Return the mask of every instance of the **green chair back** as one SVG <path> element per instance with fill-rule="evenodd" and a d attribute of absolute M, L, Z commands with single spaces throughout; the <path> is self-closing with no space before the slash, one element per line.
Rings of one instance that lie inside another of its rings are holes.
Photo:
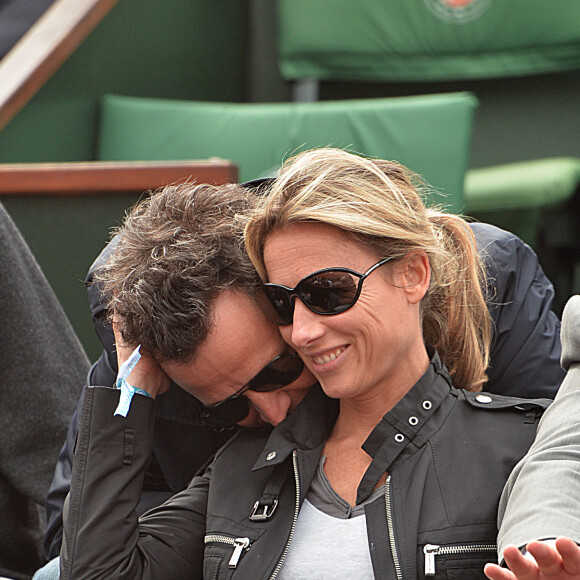
<path fill-rule="evenodd" d="M 422 175 L 427 182 L 447 197 L 437 196 L 436 202 L 445 204 L 453 211 L 460 211 L 463 205 L 462 195 L 464 178 L 469 160 L 473 116 L 478 101 L 470 93 L 453 93 L 442 95 L 304 103 L 238 104 L 165 100 L 107 95 L 103 99 L 98 152 L 99 160 L 158 160 L 203 159 L 217 156 L 232 161 L 240 167 L 240 182 L 273 174 L 285 158 L 305 149 L 328 146 L 344 148 L 370 156 L 398 161 Z"/>

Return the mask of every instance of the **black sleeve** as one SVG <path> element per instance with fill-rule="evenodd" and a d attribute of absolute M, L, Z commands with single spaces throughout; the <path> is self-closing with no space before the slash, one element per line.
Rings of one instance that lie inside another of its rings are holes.
<path fill-rule="evenodd" d="M 505 395 L 525 397 L 554 397 L 565 375 L 560 363 L 561 348 L 560 337 L 560 321 L 551 309 L 554 296 L 554 288 L 544 273 L 533 250 L 517 236 L 488 224 L 471 224 L 477 240 L 479 251 L 486 265 L 488 280 L 488 304 L 493 322 L 494 332 L 486 390 Z"/>
<path fill-rule="evenodd" d="M 86 390 L 89 384 L 94 385 L 99 377 L 110 377 L 107 383 L 110 387 L 115 380 L 116 374 L 107 363 L 108 357 L 107 352 L 103 351 L 100 359 L 93 366 L 87 378 L 87 383 L 80 396 L 77 407 L 70 422 L 65 443 L 60 453 L 49 492 L 46 499 L 47 521 L 47 528 L 44 540 L 44 548 L 47 558 L 50 560 L 59 555 L 61 547 L 63 528 L 62 516 L 65 499 L 70 489 L 75 443 Z M 173 495 L 157 462 L 154 455 L 152 461 L 145 475 L 144 487 L 136 514 L 141 515 L 150 509 L 161 504 Z M 192 474 L 180 489 L 185 487 L 194 475 Z"/>
<path fill-rule="evenodd" d="M 60 453 L 55 469 L 53 479 L 46 500 L 47 528 L 44 540 L 44 548 L 46 555 L 49 560 L 57 556 L 60 551 L 62 536 L 62 511 L 64 502 L 70 487 L 71 476 L 75 442 L 78 429 L 78 420 L 83 406 L 84 396 L 87 385 L 94 384 L 103 384 L 111 387 L 115 382 L 117 371 L 109 365 L 109 354 L 105 349 L 97 361 L 91 368 L 87 376 L 87 384 L 82 391 L 75 411 L 70 422 L 65 442 Z"/>
<path fill-rule="evenodd" d="M 74 448 L 78 425 L 78 419 L 84 402 L 85 385 L 78 402 L 77 407 L 70 422 L 65 442 L 60 453 L 55 469 L 51 486 L 46 499 L 47 521 L 47 529 L 44 540 L 44 550 L 49 559 L 56 557 L 60 551 L 62 536 L 62 515 L 63 505 L 70 486 Z M 104 347 L 101 356 L 91 368 L 87 376 L 86 385 L 98 385 L 113 386 L 117 373 L 117 363 L 112 329 L 106 320 L 106 306 L 103 301 L 98 285 L 93 283 L 94 272 L 106 262 L 118 243 L 118 239 L 114 238 L 104 249 L 91 266 L 85 281 L 87 288 L 92 318 L 96 333 Z"/>
<path fill-rule="evenodd" d="M 47 528 L 44 540 L 44 548 L 48 561 L 59 555 L 62 538 L 62 511 L 65 499 L 69 491 L 72 471 L 72 460 L 75 440 L 78 427 L 78 417 L 83 404 L 85 392 L 83 388 L 77 407 L 70 422 L 65 443 L 60 453 L 56 466 L 51 486 L 46 500 L 47 522 Z"/>
<path fill-rule="evenodd" d="M 119 400 L 118 390 L 99 387 L 89 387 L 86 392 L 80 423 L 72 475 L 71 490 L 64 507 L 64 535 L 61 552 L 60 571 L 63 580 L 140 578 L 144 580 L 158 578 L 201 578 L 204 546 L 205 516 L 209 484 L 209 475 L 195 479 L 188 489 L 175 496 L 163 507 L 151 511 L 139 522 L 136 508 L 153 445 L 154 399 L 140 395 L 134 395 L 127 417 L 113 416 Z"/>

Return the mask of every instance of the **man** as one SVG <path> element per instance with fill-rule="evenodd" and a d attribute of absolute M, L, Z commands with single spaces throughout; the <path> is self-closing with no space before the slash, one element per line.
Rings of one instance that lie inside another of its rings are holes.
<path fill-rule="evenodd" d="M 287 350 L 276 327 L 267 321 L 252 296 L 260 281 L 243 248 L 241 216 L 253 207 L 259 197 L 251 189 L 233 185 L 220 187 L 185 185 L 167 188 L 148 199 L 131 213 L 120 233 L 91 268 L 89 279 L 108 262 L 109 291 L 114 295 L 116 286 L 127 288 L 127 292 L 116 298 L 120 317 L 127 321 L 122 332 L 130 343 L 139 335 L 139 343 L 163 365 L 175 371 L 171 378 L 180 378 L 180 369 L 195 353 L 204 366 L 191 372 L 197 383 L 190 388 L 190 377 L 170 383 L 169 391 L 158 399 L 156 406 L 156 441 L 155 452 L 145 481 L 140 513 L 185 487 L 196 472 L 233 433 L 235 423 L 216 424 L 201 417 L 202 405 L 187 392 L 193 390 L 200 399 L 207 384 L 212 392 L 207 402 L 212 403 L 223 387 L 233 380 L 240 386 L 246 383 L 273 359 Z M 48 503 L 49 527 L 45 543 L 51 558 L 58 554 L 62 532 L 62 506 L 70 481 L 70 471 L 76 426 L 76 416 L 58 465 Z M 88 384 L 113 385 L 117 374 L 117 357 L 112 330 L 106 319 L 107 305 L 98 283 L 88 287 L 97 332 L 105 346 L 105 351 L 89 373 Z M 273 413 L 281 419 L 288 409 L 262 409 L 262 419 L 255 411 L 256 403 L 243 425 L 275 420 Z M 152 356 L 144 357 L 139 366 L 156 369 Z M 249 398 L 260 398 L 260 393 L 248 393 Z M 185 390 L 176 386 L 179 381 Z"/>
<path fill-rule="evenodd" d="M 0 205 L 0 372 L 0 435 L 2 442 L 0 463 L 0 576 L 26 580 L 44 560 L 42 545 L 44 526 L 42 508 L 54 469 L 54 464 L 79 394 L 79 382 L 89 369 L 89 362 L 62 308 L 24 240 L 4 208 Z"/>
<path fill-rule="evenodd" d="M 119 306 L 120 321 L 141 320 L 133 330 L 124 325 L 124 339 L 131 344 L 142 344 L 145 351 L 156 355 L 142 360 L 153 373 L 159 373 L 154 358 L 173 380 L 207 404 L 216 404 L 244 385 L 273 358 L 285 352 L 277 328 L 264 320 L 252 297 L 258 281 L 241 244 L 242 221 L 237 216 L 249 211 L 258 198 L 251 190 L 236 187 L 187 186 L 165 189 L 132 213 L 121 232 L 119 247 L 109 246 L 91 270 L 89 280 L 112 253 L 107 269 L 109 294 L 115 295 L 115 287 L 125 287 L 129 293 L 114 299 L 113 304 L 123 303 L 134 287 L 140 289 L 127 312 Z M 516 237 L 491 226 L 474 224 L 473 228 L 488 267 L 490 308 L 495 324 L 495 339 L 488 388 L 496 393 L 553 396 L 563 376 L 559 363 L 558 319 L 550 310 L 554 290 L 543 274 L 532 251 Z M 156 401 L 155 453 L 145 481 L 141 510 L 184 488 L 197 471 L 232 433 L 233 425 L 215 427 L 204 422 L 199 402 L 174 384 Z M 107 308 L 97 284 L 89 286 L 92 311 L 105 351 L 89 375 L 90 385 L 114 385 L 117 369 L 113 335 L 102 323 Z M 68 490 L 72 449 L 76 427 L 73 421 L 49 499 L 50 530 L 47 539 L 51 557 L 59 554 L 62 503 Z M 304 385 L 299 382 L 296 389 L 284 389 L 270 393 L 248 392 L 250 416 L 242 425 L 279 421 L 294 404 Z M 162 256 L 172 265 L 160 267 Z M 111 284 L 110 272 L 118 280 Z"/>

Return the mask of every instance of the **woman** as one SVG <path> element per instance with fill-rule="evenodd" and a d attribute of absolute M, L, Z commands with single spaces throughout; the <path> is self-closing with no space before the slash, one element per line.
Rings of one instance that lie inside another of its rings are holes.
<path fill-rule="evenodd" d="M 281 326 L 282 337 L 297 351 L 320 382 L 277 427 L 240 432 L 217 453 L 209 469 L 181 493 L 136 521 L 134 510 L 142 473 L 152 446 L 153 401 L 148 397 L 134 396 L 127 418 L 112 418 L 119 398 L 109 389 L 89 390 L 77 446 L 62 556 L 61 578 L 281 578 L 483 578 L 482 565 L 494 556 L 497 500 L 510 470 L 531 443 L 544 403 L 476 393 L 485 381 L 490 325 L 482 291 L 481 269 L 471 231 L 462 219 L 426 209 L 404 169 L 397 164 L 369 161 L 339 150 L 326 149 L 304 153 L 285 164 L 264 206 L 248 224 L 246 245 L 266 284 L 264 308 Z M 106 480 L 108 493 L 95 495 Z"/>
<path fill-rule="evenodd" d="M 342 547 L 341 536 L 362 542 L 367 559 L 362 569 L 359 561 L 346 576 L 371 577 L 391 567 L 398 577 L 483 577 L 482 563 L 494 556 L 496 503 L 510 468 L 529 444 L 533 432 L 513 410 L 514 402 L 455 391 L 450 384 L 475 393 L 484 384 L 491 328 L 482 290 L 481 268 L 472 234 L 464 220 L 425 207 L 407 170 L 395 163 L 367 160 L 339 150 L 324 149 L 301 154 L 286 164 L 259 213 L 246 227 L 247 251 L 263 280 L 269 316 L 278 323 L 284 340 L 297 351 L 328 397 L 340 400 L 339 413 L 321 448 L 322 459 L 295 524 L 297 541 L 290 546 L 282 578 L 297 578 L 316 558 L 324 570 L 333 565 L 332 542 Z M 311 549 L 299 536 L 316 538 L 324 521 L 363 506 L 367 525 L 347 530 L 330 523 L 328 542 L 317 540 Z M 386 525 L 393 564 L 376 553 L 377 544 Z M 386 496 L 386 518 L 377 522 L 376 491 Z M 512 437 L 483 435 L 489 429 L 507 429 L 520 440 L 512 447 Z M 496 417 L 473 409 L 478 405 L 504 407 Z M 343 559 L 333 562 L 337 570 L 346 568 Z"/>

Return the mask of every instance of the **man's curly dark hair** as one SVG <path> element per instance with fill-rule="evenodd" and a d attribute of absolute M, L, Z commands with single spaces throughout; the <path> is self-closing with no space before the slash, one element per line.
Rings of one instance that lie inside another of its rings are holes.
<path fill-rule="evenodd" d="M 186 183 L 166 187 L 153 193 L 133 207 L 116 233 L 119 237 L 118 245 L 105 266 L 96 277 L 106 297 L 111 318 L 119 320 L 123 339 L 131 346 L 141 345 L 143 350 L 162 362 L 170 361 L 185 362 L 191 360 L 211 329 L 213 300 L 229 287 L 251 295 L 260 281 L 243 245 L 243 229 L 247 215 L 256 206 L 256 194 L 240 185 L 232 184 L 217 186 Z"/>

